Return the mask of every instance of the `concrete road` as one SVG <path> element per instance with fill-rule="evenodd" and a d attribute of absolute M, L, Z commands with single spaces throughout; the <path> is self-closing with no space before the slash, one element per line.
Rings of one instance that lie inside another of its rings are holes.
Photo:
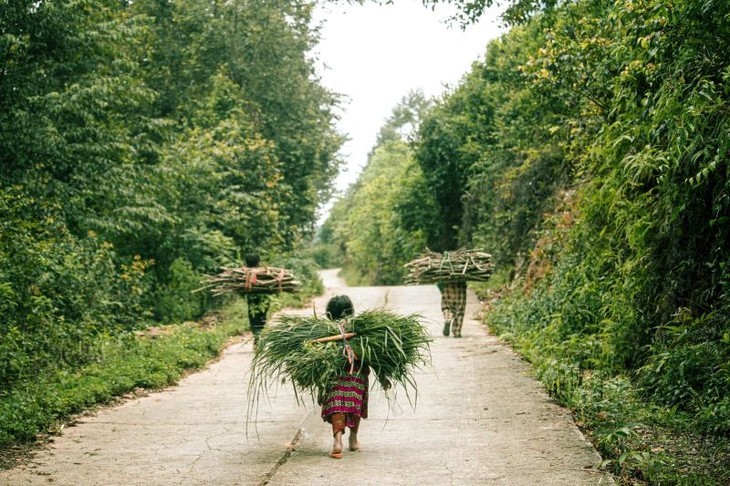
<path fill-rule="evenodd" d="M 252 348 L 250 340 L 230 346 L 219 360 L 170 388 L 85 417 L 41 450 L 26 465 L 0 473 L 1 485 L 344 485 L 554 485 L 567 486 L 613 484 L 612 479 L 595 468 L 601 459 L 572 422 L 569 412 L 552 403 L 539 384 L 528 375 L 528 367 L 475 319 L 480 307 L 474 295 L 470 294 L 462 339 L 442 337 L 438 289 L 434 286 L 346 288 L 334 271 L 323 273 L 328 292 L 314 303 L 320 316 L 329 296 L 345 293 L 352 297 L 356 312 L 380 307 L 403 314 L 422 314 L 433 336 L 432 351 L 433 367 L 417 374 L 418 395 L 415 410 L 402 392 L 388 401 L 376 384 L 371 391 L 369 418 L 362 423 L 359 439 L 363 448 L 355 453 L 346 450 L 341 460 L 328 457 L 332 441 L 329 425 L 321 421 L 312 405 L 298 405 L 288 384 L 271 391 L 269 403 L 260 403 L 255 424 L 247 423 L 247 385 Z"/>

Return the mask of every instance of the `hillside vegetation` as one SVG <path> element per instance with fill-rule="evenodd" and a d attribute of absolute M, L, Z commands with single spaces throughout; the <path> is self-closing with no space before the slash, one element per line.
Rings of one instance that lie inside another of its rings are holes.
<path fill-rule="evenodd" d="M 338 151 L 344 138 L 336 132 L 334 111 L 339 98 L 320 84 L 310 51 L 319 38 L 311 20 L 313 5 L 306 1 L 254 0 L 212 1 L 0 0 L 0 448 L 32 439 L 54 420 L 139 386 L 161 386 L 175 380 L 184 368 L 204 365 L 233 331 L 201 332 L 186 324 L 171 339 L 169 352 L 152 349 L 158 341 L 139 341 L 134 333 L 148 327 L 194 320 L 223 305 L 198 289 L 202 275 L 241 262 L 245 252 L 258 251 L 267 264 L 292 269 L 311 294 L 319 283 L 312 266 L 297 251 L 312 234 L 318 206 L 329 197 L 329 186 L 339 166 Z"/>
<path fill-rule="evenodd" d="M 607 461 L 603 464 L 628 483 L 675 484 L 727 484 L 730 480 L 730 171 L 730 3 L 723 0 L 645 0 L 534 2 L 516 1 L 508 11 L 509 32 L 487 46 L 484 59 L 474 63 L 458 85 L 438 99 L 422 104 L 406 97 L 391 118 L 359 182 L 336 205 L 320 236 L 326 257 L 345 265 L 346 273 L 369 283 L 398 283 L 404 275 L 403 265 L 426 246 L 435 251 L 478 246 L 493 254 L 497 269 L 489 286 L 474 286 L 485 303 L 485 320 L 491 330 L 507 339 L 533 364 L 537 375 L 556 399 L 569 406 Z M 467 22 L 491 2 L 453 1 L 462 7 L 461 19 Z"/>

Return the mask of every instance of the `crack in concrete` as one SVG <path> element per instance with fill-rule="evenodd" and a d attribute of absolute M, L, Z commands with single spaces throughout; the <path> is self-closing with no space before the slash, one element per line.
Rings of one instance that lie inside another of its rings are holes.
<path fill-rule="evenodd" d="M 287 448 L 286 452 L 283 455 L 270 471 L 264 475 L 261 482 L 256 486 L 263 486 L 269 483 L 269 482 L 276 474 L 280 468 L 284 466 L 290 457 L 292 453 L 298 445 L 302 437 L 302 432 L 300 428 L 297 432 Z"/>

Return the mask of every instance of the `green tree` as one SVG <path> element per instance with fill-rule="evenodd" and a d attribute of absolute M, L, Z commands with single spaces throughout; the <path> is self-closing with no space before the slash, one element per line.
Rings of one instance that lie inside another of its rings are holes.
<path fill-rule="evenodd" d="M 179 298 L 201 274 L 233 260 L 248 247 L 258 247 L 273 255 L 293 248 L 311 230 L 316 207 L 323 201 L 338 166 L 336 154 L 343 139 L 336 133 L 332 109 L 338 99 L 318 83 L 310 50 L 318 40 L 309 2 L 184 2 L 83 0 L 79 2 L 10 0 L 0 3 L 0 185 L 2 223 L 0 237 L 0 286 L 5 313 L 0 331 L 2 357 L 13 355 L 7 375 L 19 379 L 55 363 L 73 365 L 92 357 L 87 346 L 95 333 L 114 333 L 142 326 L 151 315 L 167 320 L 197 317 L 209 303 Z M 71 342 L 79 343 L 72 353 L 65 347 Z"/>
<path fill-rule="evenodd" d="M 356 274 L 358 281 L 373 284 L 399 284 L 404 276 L 404 264 L 425 248 L 426 240 L 424 228 L 433 221 L 436 206 L 426 187 L 423 174 L 413 158 L 412 151 L 407 141 L 414 138 L 422 116 L 432 103 L 419 92 L 411 92 L 401 100 L 379 132 L 378 143 L 370 154 L 367 165 L 355 184 L 349 188 L 345 196 L 336 202 L 320 233 L 322 242 L 339 252 L 339 259 L 350 274 Z"/>
<path fill-rule="evenodd" d="M 403 264 L 412 258 L 425 247 L 425 241 L 420 230 L 409 231 L 404 228 L 399 217 L 398 206 L 404 196 L 404 191 L 411 189 L 412 181 L 418 178 L 418 169 L 414 163 L 407 146 L 401 141 L 391 141 L 380 147 L 375 151 L 352 193 L 345 219 L 338 222 L 336 229 L 336 238 L 343 242 L 347 263 L 354 268 L 365 282 L 376 284 L 399 284 L 404 276 Z"/>

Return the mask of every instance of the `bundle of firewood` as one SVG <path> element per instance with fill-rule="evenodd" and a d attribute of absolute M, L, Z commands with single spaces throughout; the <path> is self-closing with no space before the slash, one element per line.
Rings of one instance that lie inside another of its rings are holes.
<path fill-rule="evenodd" d="M 477 250 L 469 250 L 463 249 L 441 253 L 428 250 L 404 266 L 409 270 L 405 280 L 406 284 L 423 284 L 452 281 L 486 281 L 490 278 L 493 266 L 490 254 Z"/>
<path fill-rule="evenodd" d="M 240 267 L 223 267 L 218 275 L 208 275 L 204 277 L 203 282 L 204 286 L 200 290 L 210 290 L 213 295 L 218 296 L 229 292 L 260 293 L 294 292 L 298 290 L 301 284 L 289 270 L 275 267 L 257 267 L 253 268 L 244 266 Z"/>

